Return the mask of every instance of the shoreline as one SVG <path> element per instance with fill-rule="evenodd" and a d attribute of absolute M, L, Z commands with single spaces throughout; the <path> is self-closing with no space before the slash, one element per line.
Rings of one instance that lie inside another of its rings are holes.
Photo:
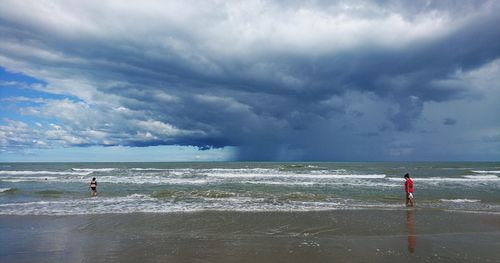
<path fill-rule="evenodd" d="M 179 213 L 146 213 L 49 216 L 45 215 L 0 215 L 1 247 L 0 262 L 90 262 L 178 261 L 195 262 L 305 262 L 343 261 L 358 262 L 383 262 L 397 260 L 413 261 L 436 260 L 448 262 L 468 262 L 473 261 L 500 262 L 500 215 L 474 214 L 421 209 L 400 210 L 355 210 L 256 212 L 209 211 Z"/>

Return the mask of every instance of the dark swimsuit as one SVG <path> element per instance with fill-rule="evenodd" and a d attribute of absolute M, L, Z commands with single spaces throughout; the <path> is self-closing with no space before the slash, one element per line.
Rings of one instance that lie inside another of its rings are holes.
<path fill-rule="evenodd" d="M 97 182 L 93 181 L 91 181 L 90 186 L 90 187 L 94 192 L 96 190 Z"/>

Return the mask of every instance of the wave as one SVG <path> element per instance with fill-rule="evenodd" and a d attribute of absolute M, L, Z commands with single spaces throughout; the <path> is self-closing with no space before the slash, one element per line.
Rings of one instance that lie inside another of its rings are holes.
<path fill-rule="evenodd" d="M 16 188 L 0 188 L 0 193 L 14 193 L 18 190 Z"/>
<path fill-rule="evenodd" d="M 287 194 L 281 195 L 276 198 L 276 200 L 283 201 L 330 201 L 334 198 L 332 196 L 326 195 L 298 192 L 295 192 Z"/>
<path fill-rule="evenodd" d="M 473 170 L 472 172 L 476 173 L 485 174 L 500 174 L 500 170 Z"/>
<path fill-rule="evenodd" d="M 441 182 L 439 181 L 446 182 L 467 182 L 488 181 L 500 181 L 500 178 L 496 177 L 495 178 L 491 177 L 471 176 L 465 176 L 463 177 L 442 177 L 416 178 L 412 178 L 413 181 L 430 182 Z M 388 177 L 387 179 L 391 181 L 395 181 L 404 182 L 404 178 L 392 177 Z"/>
<path fill-rule="evenodd" d="M 499 177 L 495 175 L 467 175 L 462 177 L 465 177 L 463 178 L 476 179 L 499 179 Z"/>
<path fill-rule="evenodd" d="M 288 186 L 312 186 L 327 185 L 327 183 L 313 182 L 292 182 L 274 181 L 270 181 L 267 180 L 263 181 L 241 181 L 242 184 L 246 184 L 263 185 L 269 185 Z"/>
<path fill-rule="evenodd" d="M 326 195 L 298 192 L 282 194 L 278 196 L 257 197 L 241 196 L 234 193 L 221 191 L 217 192 L 204 191 L 196 192 L 165 192 L 157 192 L 157 196 L 137 193 L 124 196 L 106 197 L 108 196 L 89 197 L 76 199 L 47 199 L 39 201 L 6 203 L 0 205 L 0 215 L 62 215 L 95 214 L 157 213 L 171 213 L 205 211 L 262 211 L 266 212 L 283 211 L 308 211 L 331 210 L 390 209 L 405 209 L 404 204 L 399 204 L 370 200 L 341 199 Z M 490 212 L 499 212 L 498 207 L 493 207 L 489 204 L 482 204 L 480 200 L 470 199 L 441 199 L 440 204 L 433 202 L 429 204 L 421 203 L 420 208 L 433 208 L 436 204 L 440 209 L 485 211 Z M 185 194 L 188 198 L 183 198 Z"/>
<path fill-rule="evenodd" d="M 282 165 L 277 169 L 282 170 L 289 170 L 306 169 L 323 169 L 325 168 L 320 166 L 308 164 L 284 164 L 286 165 Z"/>
<path fill-rule="evenodd" d="M 149 177 L 145 176 L 98 176 L 97 179 L 98 183 L 123 184 L 137 184 L 142 185 L 146 184 L 163 185 L 197 185 L 206 184 L 217 181 L 211 181 L 204 179 L 180 178 L 171 177 L 153 176 Z M 13 177 L 9 177 L 7 178 L 2 178 L 0 181 L 3 182 L 17 183 L 24 182 L 52 182 L 56 181 L 59 183 L 88 183 L 90 179 L 83 177 Z"/>
<path fill-rule="evenodd" d="M 472 168 L 462 167 L 437 167 L 433 169 L 448 170 L 469 170 Z"/>
<path fill-rule="evenodd" d="M 201 201 L 195 202 L 189 200 L 181 201 L 168 199 L 156 198 L 146 195 L 134 194 L 122 197 L 102 197 L 79 199 L 63 200 L 59 199 L 20 203 L 14 203 L 0 204 L 0 214 L 7 215 L 68 215 L 91 214 L 109 214 L 146 213 L 171 213 L 205 211 L 309 211 L 328 210 L 351 209 L 362 209 L 362 207 L 349 206 L 343 203 L 333 202 L 298 201 L 282 202 L 271 202 L 267 199 L 259 198 L 239 197 L 217 198 L 202 198 Z"/>
<path fill-rule="evenodd" d="M 259 174 L 253 173 L 239 173 L 241 174 L 230 173 L 224 174 L 218 173 L 214 174 L 205 174 L 209 177 L 232 178 L 278 178 L 278 177 L 307 179 L 368 179 L 381 179 L 387 176 L 384 174 L 301 174 L 279 173 L 269 173 L 263 174 L 257 173 Z"/>
<path fill-rule="evenodd" d="M 262 174 L 268 174 L 277 172 L 277 170 L 261 168 L 251 168 L 253 169 L 245 168 L 239 168 L 235 169 L 229 168 L 215 168 L 205 169 L 183 168 L 129 168 L 128 171 L 137 172 L 145 172 L 145 174 L 151 174 L 156 173 L 162 175 L 182 176 L 191 175 L 207 176 L 210 175 L 217 174 L 221 175 L 226 174 L 243 174 L 247 173 Z"/>
<path fill-rule="evenodd" d="M 188 175 L 184 174 L 180 175 L 174 174 L 144 174 L 110 175 L 96 176 L 99 183 L 124 184 L 142 184 L 167 185 L 171 184 L 176 185 L 194 185 L 226 183 L 237 184 L 252 184 L 299 185 L 350 185 L 348 184 L 357 185 L 384 186 L 392 187 L 397 185 L 379 180 L 374 181 L 368 179 L 384 179 L 386 175 L 307 175 L 285 174 L 198 174 Z M 14 183 L 23 182 L 36 182 L 55 181 L 63 183 L 87 183 L 90 178 L 82 176 L 11 176 L 1 178 L 1 182 L 10 182 Z"/>
<path fill-rule="evenodd" d="M 182 178 L 163 176 L 147 176 L 141 175 L 143 176 L 101 176 L 96 179 L 100 183 L 128 184 L 153 184 L 158 185 L 164 184 L 169 185 L 167 184 L 182 185 L 194 185 L 207 184 L 211 182 L 203 178 Z M 80 181 L 84 182 L 88 182 L 88 179 L 81 179 Z"/>
<path fill-rule="evenodd" d="M 88 172 L 92 173 L 95 172 L 108 172 L 113 171 L 119 169 L 117 168 L 72 168 L 71 170 L 78 172 Z"/>
<path fill-rule="evenodd" d="M 129 168 L 128 171 L 161 172 L 167 172 L 170 174 L 178 175 L 187 174 L 195 174 L 211 176 L 241 177 L 246 177 L 253 176 L 257 177 L 261 176 L 274 177 L 292 176 L 317 175 L 336 175 L 339 177 L 362 176 L 383 176 L 381 175 L 349 174 L 348 175 L 346 169 L 328 170 L 310 170 L 306 171 L 298 170 L 284 170 L 280 168 L 199 168 L 201 169 L 193 168 Z M 310 168 L 320 168 L 319 166 L 304 166 Z"/>
<path fill-rule="evenodd" d="M 40 191 L 34 192 L 37 194 L 42 196 L 51 197 L 57 197 L 62 194 L 64 193 L 62 191 L 52 190 L 42 190 L 44 191 Z"/>
<path fill-rule="evenodd" d="M 295 186 L 325 186 L 329 185 L 348 186 L 346 185 L 353 186 L 363 186 L 372 188 L 375 187 L 401 187 L 401 184 L 396 184 L 377 182 L 368 182 L 370 181 L 364 182 L 315 182 L 309 181 L 295 182 L 277 181 L 273 181 L 266 180 L 262 181 L 240 181 L 240 183 L 245 184 L 269 185 Z"/>
<path fill-rule="evenodd" d="M 249 198 L 248 194 L 252 195 L 254 198 L 257 197 L 249 193 L 241 194 L 219 190 L 205 190 L 189 191 L 167 190 L 160 191 L 154 192 L 151 196 L 155 198 L 216 198 L 247 197 Z M 333 196 L 329 195 L 309 193 L 299 192 L 294 192 L 290 193 L 285 193 L 280 195 L 268 197 L 264 198 L 266 195 L 263 196 L 259 195 L 259 200 L 263 198 L 268 200 L 274 200 L 282 202 L 299 201 L 328 201 L 333 199 Z"/>
<path fill-rule="evenodd" d="M 217 190 L 197 191 L 189 191 L 191 192 L 183 191 L 168 190 L 164 190 L 162 191 L 158 191 L 153 193 L 151 196 L 157 198 L 178 198 L 195 197 L 218 198 L 224 198 L 237 196 L 237 194 L 235 193 Z"/>
<path fill-rule="evenodd" d="M 7 175 L 88 175 L 92 173 L 93 172 L 87 171 L 28 171 L 4 171 L 0 170 L 0 174 Z"/>
<path fill-rule="evenodd" d="M 460 203 L 472 203 L 479 202 L 482 200 L 472 199 L 440 199 L 441 202 L 445 202 Z"/>
<path fill-rule="evenodd" d="M 131 171 L 170 171 L 174 169 L 157 168 L 130 168 Z"/>
<path fill-rule="evenodd" d="M 30 177 L 25 176 L 21 177 L 11 177 L 1 178 L 0 181 L 5 182 L 17 183 L 20 182 L 39 182 L 50 181 L 58 179 L 59 178 L 51 176 L 45 177 Z"/>
<path fill-rule="evenodd" d="M 193 185 L 206 184 L 210 182 L 203 178 L 183 178 L 164 176 L 151 176 L 139 175 L 135 176 L 133 175 L 131 176 L 98 176 L 97 179 L 98 183 L 127 184 L 165 184 L 184 185 Z M 60 183 L 88 183 L 90 179 L 87 177 L 80 176 L 76 177 L 64 177 L 44 176 L 36 177 L 20 176 L 14 177 L 8 177 L 0 178 L 1 183 L 2 182 L 18 183 L 23 182 L 51 182 L 56 181 Z"/>

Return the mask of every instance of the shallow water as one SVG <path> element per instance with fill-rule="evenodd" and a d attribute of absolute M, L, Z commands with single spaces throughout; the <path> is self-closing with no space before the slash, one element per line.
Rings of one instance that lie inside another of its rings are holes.
<path fill-rule="evenodd" d="M 148 212 L 159 213 L 225 210 L 238 211 L 305 211 L 359 209 L 404 209 L 403 175 L 409 172 L 414 181 L 414 193 L 417 207 L 452 211 L 482 213 L 500 213 L 500 163 L 288 163 L 228 163 L 4 163 L 0 164 L 0 215 L 63 215 Z M 96 177 L 98 184 L 98 198 L 89 198 L 88 185 L 92 177 Z"/>

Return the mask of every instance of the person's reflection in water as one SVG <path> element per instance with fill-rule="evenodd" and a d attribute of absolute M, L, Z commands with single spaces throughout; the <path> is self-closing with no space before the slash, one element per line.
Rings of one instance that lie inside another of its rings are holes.
<path fill-rule="evenodd" d="M 410 254 L 413 254 L 415 250 L 416 243 L 416 239 L 414 225 L 414 210 L 412 209 L 407 209 L 406 213 L 406 220 L 407 232 L 408 250 Z"/>

